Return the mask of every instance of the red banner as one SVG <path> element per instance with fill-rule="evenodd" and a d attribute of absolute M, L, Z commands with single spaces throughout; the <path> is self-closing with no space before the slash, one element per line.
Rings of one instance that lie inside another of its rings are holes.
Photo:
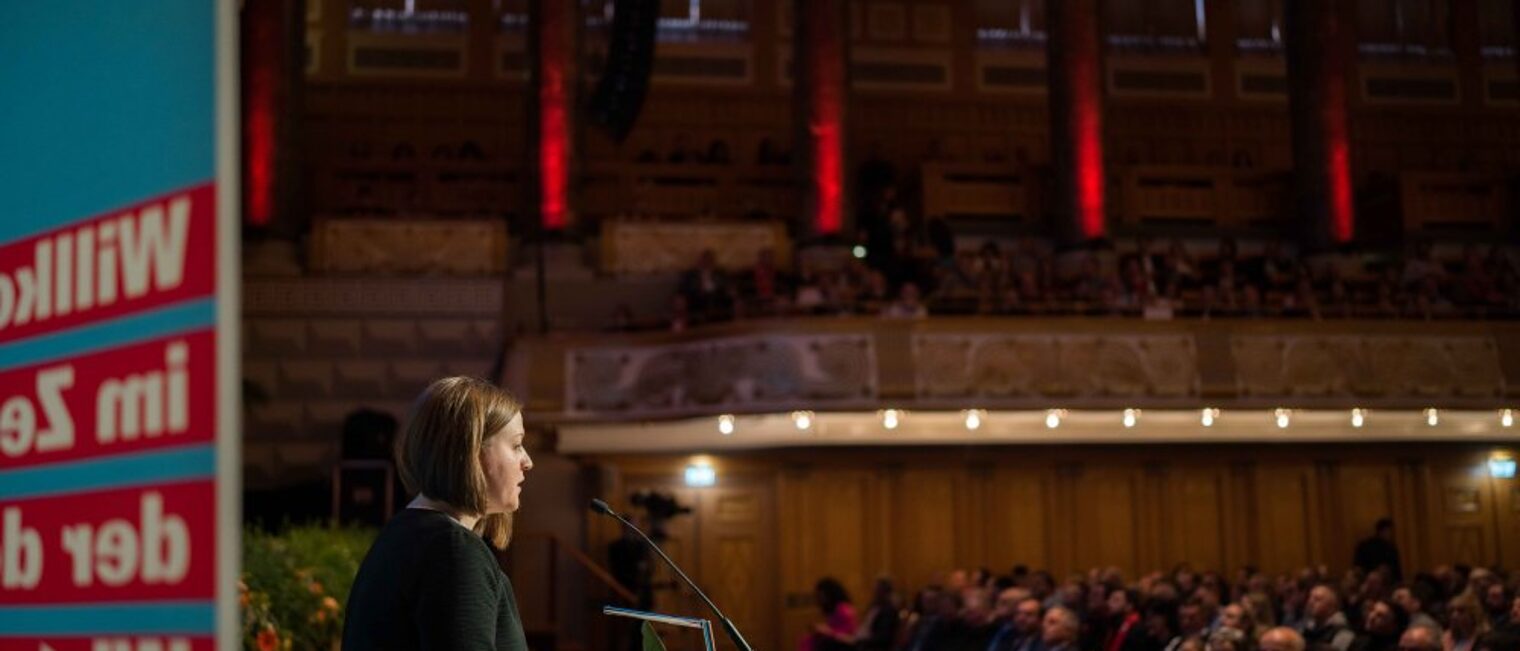
<path fill-rule="evenodd" d="M 203 184 L 0 246 L 0 343 L 138 312 L 191 298 L 210 295 L 215 288 L 215 184 Z"/>
<path fill-rule="evenodd" d="M 0 604 L 42 604 L 213 598 L 215 569 L 215 489 L 213 480 L 204 480 L 58 496 L 0 503 Z"/>
<path fill-rule="evenodd" d="M 0 470 L 60 461 L 209 441 L 213 439 L 216 395 L 215 336 L 211 329 L 161 338 L 119 348 L 0 372 L 0 441 Z"/>

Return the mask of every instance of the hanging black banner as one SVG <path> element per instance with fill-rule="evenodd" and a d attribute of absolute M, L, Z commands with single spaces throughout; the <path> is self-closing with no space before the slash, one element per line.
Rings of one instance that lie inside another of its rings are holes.
<path fill-rule="evenodd" d="M 632 130 L 640 114 L 649 85 L 656 42 L 656 32 L 659 13 L 659 0 L 615 0 L 611 37 L 602 73 L 587 109 L 590 121 L 604 128 L 616 142 L 622 142 Z"/>

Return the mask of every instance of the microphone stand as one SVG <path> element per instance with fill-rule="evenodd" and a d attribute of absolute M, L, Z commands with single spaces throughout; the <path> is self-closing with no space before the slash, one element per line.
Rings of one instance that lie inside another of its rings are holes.
<path fill-rule="evenodd" d="M 705 604 L 717 617 L 726 634 L 740 651 L 753 651 L 753 649 L 732 622 L 719 608 L 648 535 L 628 520 L 613 510 L 601 499 L 591 499 L 591 507 L 593 511 L 613 518 L 629 529 L 638 534 L 679 577 Z"/>

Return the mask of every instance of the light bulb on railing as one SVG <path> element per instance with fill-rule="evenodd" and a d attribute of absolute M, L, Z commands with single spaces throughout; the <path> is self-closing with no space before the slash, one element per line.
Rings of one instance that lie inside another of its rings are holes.
<path fill-rule="evenodd" d="M 963 412 L 965 426 L 967 430 L 978 430 L 982 423 L 983 410 L 977 409 L 970 409 Z"/>
<path fill-rule="evenodd" d="M 1129 408 L 1124 410 L 1122 418 L 1123 427 L 1132 428 L 1136 425 L 1141 411 L 1138 409 Z"/>
<path fill-rule="evenodd" d="M 887 409 L 882 412 L 882 419 L 883 427 L 890 430 L 898 428 L 902 414 L 901 410 L 893 409 Z"/>
<path fill-rule="evenodd" d="M 1289 428 L 1292 410 L 1285 408 L 1277 408 L 1274 412 L 1277 427 L 1284 429 L 1288 427 Z"/>
<path fill-rule="evenodd" d="M 1064 411 L 1060 409 L 1049 409 L 1046 414 L 1045 423 L 1047 427 L 1053 429 L 1059 427 Z"/>
<path fill-rule="evenodd" d="M 813 418 L 813 412 L 804 410 L 792 412 L 792 418 L 797 429 L 800 430 L 807 430 L 812 426 Z"/>
<path fill-rule="evenodd" d="M 1351 411 L 1351 425 L 1355 428 L 1360 428 L 1364 425 L 1366 414 L 1366 410 L 1361 408 L 1353 408 Z"/>
<path fill-rule="evenodd" d="M 1207 427 L 1212 427 L 1215 421 L 1219 417 L 1220 411 L 1216 408 L 1205 408 L 1201 410 L 1200 419 L 1202 426 Z"/>
<path fill-rule="evenodd" d="M 1514 425 L 1514 413 L 1512 409 L 1507 408 L 1500 411 L 1500 422 L 1502 427 L 1509 428 Z"/>
<path fill-rule="evenodd" d="M 1427 426 L 1433 427 L 1439 425 L 1439 411 L 1435 408 L 1427 408 L 1423 411 Z"/>
<path fill-rule="evenodd" d="M 733 415 L 727 414 L 723 414 L 718 417 L 718 428 L 721 434 L 726 436 L 733 434 L 735 427 L 735 420 Z"/>

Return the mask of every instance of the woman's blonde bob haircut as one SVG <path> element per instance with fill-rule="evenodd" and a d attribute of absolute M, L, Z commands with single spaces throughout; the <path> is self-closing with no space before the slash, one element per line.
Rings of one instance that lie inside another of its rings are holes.
<path fill-rule="evenodd" d="M 395 452 L 399 474 L 407 490 L 447 504 L 462 514 L 481 516 L 474 529 L 497 548 L 505 548 L 510 538 L 511 526 L 510 514 L 487 514 L 487 481 L 480 461 L 484 441 L 501 431 L 522 410 L 519 401 L 505 390 L 481 379 L 458 376 L 438 379 L 423 391 L 412 406 L 407 425 L 396 441 Z"/>

